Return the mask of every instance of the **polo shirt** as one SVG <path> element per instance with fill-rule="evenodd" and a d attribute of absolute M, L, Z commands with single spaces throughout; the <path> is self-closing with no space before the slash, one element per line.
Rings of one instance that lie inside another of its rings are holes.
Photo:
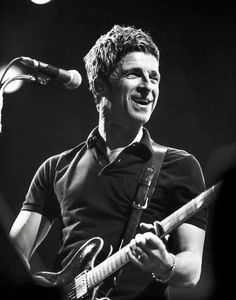
<path fill-rule="evenodd" d="M 130 213 L 133 201 L 136 194 L 139 179 L 144 164 L 151 156 L 153 152 L 150 135 L 147 129 L 143 128 L 143 135 L 140 141 L 125 147 L 113 162 L 109 163 L 105 150 L 106 146 L 96 127 L 84 142 L 72 149 L 48 158 L 38 169 L 32 181 L 21 210 L 34 211 L 44 215 L 51 221 L 58 218 L 61 226 L 61 247 L 56 260 L 57 268 L 62 268 L 67 265 L 75 253 L 85 242 L 94 237 L 100 236 L 105 242 L 104 252 L 108 250 L 108 245 L 112 245 L 114 252 L 118 250 Z M 168 148 L 160 173 L 155 191 L 147 209 L 142 213 L 141 222 L 152 223 L 156 220 L 162 220 L 190 200 L 205 190 L 205 185 L 200 165 L 194 156 L 183 150 Z M 114 299 L 134 299 L 152 283 L 151 275 L 142 271 L 129 263 L 124 269 L 118 286 L 114 291 Z M 200 228 L 205 229 L 207 225 L 207 209 L 204 209 L 186 221 Z M 161 293 L 165 292 L 161 287 Z"/>

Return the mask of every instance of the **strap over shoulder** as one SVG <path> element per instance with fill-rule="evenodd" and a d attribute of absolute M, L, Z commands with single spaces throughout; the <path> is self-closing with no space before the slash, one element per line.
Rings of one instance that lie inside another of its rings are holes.
<path fill-rule="evenodd" d="M 143 210 L 147 208 L 149 202 L 155 189 L 157 181 L 163 161 L 168 148 L 164 146 L 158 144 L 151 140 L 152 143 L 153 153 L 148 161 L 144 165 L 143 170 L 140 177 L 137 192 L 134 200 L 132 204 L 132 209 L 122 244 L 123 246 L 128 243 L 132 239 L 136 232 L 139 221 Z"/>
<path fill-rule="evenodd" d="M 151 144 L 155 158 L 157 156 L 159 157 L 163 155 L 165 156 L 166 151 L 167 153 L 168 147 L 165 146 L 157 143 L 151 139 Z"/>
<path fill-rule="evenodd" d="M 135 198 L 132 204 L 132 208 L 125 232 L 124 232 L 122 241 L 121 242 L 120 247 L 123 247 L 128 244 L 135 234 L 142 214 L 143 210 L 147 208 L 149 201 L 151 198 L 156 186 L 158 176 L 166 153 L 168 148 L 164 146 L 158 144 L 151 140 L 151 144 L 152 146 L 153 152 L 150 158 L 144 165 L 143 170 L 140 177 L 137 192 Z M 117 274 L 114 281 L 116 286 L 119 278 L 122 273 L 122 268 Z"/>

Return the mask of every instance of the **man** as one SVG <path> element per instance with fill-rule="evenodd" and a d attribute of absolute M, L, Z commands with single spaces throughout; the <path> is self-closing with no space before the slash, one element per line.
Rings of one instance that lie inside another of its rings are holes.
<path fill-rule="evenodd" d="M 159 52 L 150 35 L 139 29 L 115 25 L 108 33 L 100 37 L 84 59 L 90 87 L 94 97 L 99 116 L 98 127 L 93 130 L 85 142 L 71 150 L 49 158 L 38 170 L 31 184 L 21 211 L 12 227 L 10 235 L 28 265 L 32 254 L 48 232 L 54 219 L 59 218 L 61 222 L 62 244 L 56 260 L 57 269 L 61 269 L 68 265 L 76 251 L 91 238 L 99 236 L 105 241 L 105 245 L 112 245 L 114 252 L 118 250 L 126 227 L 144 163 L 154 154 L 149 133 L 143 126 L 149 121 L 158 101 L 160 76 L 159 71 Z M 131 262 L 124 267 L 116 286 L 109 295 L 112 300 L 121 299 L 164 299 L 168 285 L 180 287 L 194 286 L 198 282 L 200 275 L 206 223 L 206 211 L 202 211 L 180 226 L 172 233 L 167 245 L 151 231 L 153 222 L 164 218 L 206 189 L 199 164 L 193 156 L 182 150 L 168 148 L 152 199 L 141 217 L 141 225 L 136 236 L 130 243 L 128 255 Z"/>

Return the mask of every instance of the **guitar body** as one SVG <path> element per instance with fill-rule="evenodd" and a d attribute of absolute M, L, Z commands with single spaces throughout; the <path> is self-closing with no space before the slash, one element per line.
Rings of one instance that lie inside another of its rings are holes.
<path fill-rule="evenodd" d="M 71 260 L 63 270 L 55 273 L 51 272 L 38 272 L 33 274 L 33 277 L 36 283 L 46 286 L 57 286 L 62 288 L 63 298 L 70 300 L 75 299 L 94 300 L 97 294 L 100 285 L 97 286 L 87 291 L 82 291 L 83 287 L 81 285 L 81 295 L 79 295 L 80 290 L 80 286 L 75 282 L 77 277 L 87 271 L 93 269 L 95 261 L 97 257 L 101 251 L 104 245 L 104 241 L 98 237 L 96 237 L 91 239 L 82 246 L 75 254 Z M 111 254 L 109 252 L 108 256 Z"/>

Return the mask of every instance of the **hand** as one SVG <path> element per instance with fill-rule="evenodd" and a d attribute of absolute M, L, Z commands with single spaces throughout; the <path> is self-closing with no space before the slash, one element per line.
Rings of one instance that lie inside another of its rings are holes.
<path fill-rule="evenodd" d="M 141 229 L 146 232 L 142 234 L 137 234 L 134 239 L 131 240 L 130 245 L 130 249 L 128 253 L 130 259 L 132 263 L 140 268 L 144 271 L 151 273 L 158 273 L 162 279 L 168 277 L 169 272 L 172 267 L 173 261 L 172 255 L 168 252 L 164 243 L 160 238 L 150 231 L 153 229 L 153 225 L 149 224 L 141 223 Z"/>

